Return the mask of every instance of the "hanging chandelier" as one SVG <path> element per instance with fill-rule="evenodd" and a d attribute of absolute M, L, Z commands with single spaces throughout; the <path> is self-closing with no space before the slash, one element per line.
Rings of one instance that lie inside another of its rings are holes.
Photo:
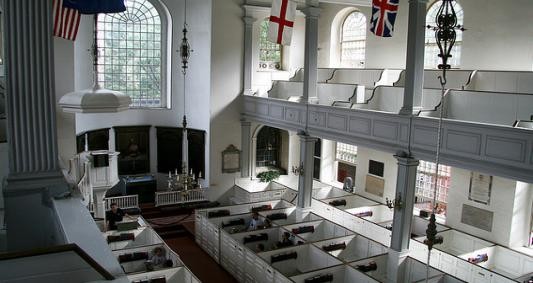
<path fill-rule="evenodd" d="M 190 55 L 191 51 L 187 36 L 187 0 L 184 0 L 184 13 L 183 36 L 179 51 L 182 65 L 181 65 L 183 77 L 183 114 L 182 125 L 183 129 L 182 146 L 182 173 L 187 175 L 188 171 L 188 162 L 189 158 L 188 153 L 188 133 L 187 129 L 186 104 L 186 98 L 187 94 L 186 89 L 186 78 Z"/>

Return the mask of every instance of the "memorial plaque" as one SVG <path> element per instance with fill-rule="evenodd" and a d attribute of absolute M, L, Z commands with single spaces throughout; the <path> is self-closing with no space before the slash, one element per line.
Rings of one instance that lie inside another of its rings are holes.
<path fill-rule="evenodd" d="M 379 197 L 383 197 L 384 193 L 384 186 L 385 180 L 381 178 L 368 174 L 366 177 L 366 182 L 365 191 L 372 194 L 379 196 Z"/>
<path fill-rule="evenodd" d="M 492 183 L 493 177 L 491 176 L 475 172 L 471 172 L 470 184 L 469 189 L 469 200 L 487 205 L 490 204 L 491 193 Z"/>
<path fill-rule="evenodd" d="M 490 232 L 492 231 L 493 219 L 493 212 L 472 206 L 465 204 L 463 204 L 461 219 L 461 222 L 468 225 Z"/>

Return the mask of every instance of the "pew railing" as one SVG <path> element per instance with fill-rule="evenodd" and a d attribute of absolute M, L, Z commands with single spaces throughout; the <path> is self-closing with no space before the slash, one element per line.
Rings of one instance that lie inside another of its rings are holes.
<path fill-rule="evenodd" d="M 135 208 L 139 208 L 139 206 L 138 195 L 127 195 L 125 196 L 114 197 L 106 198 L 104 199 L 105 209 L 107 211 L 111 209 L 111 205 L 112 203 L 116 203 L 117 204 L 119 208 L 124 209 Z"/>
<path fill-rule="evenodd" d="M 174 191 L 156 192 L 155 199 L 155 206 L 171 205 L 176 204 L 189 203 L 193 202 L 208 201 L 206 189 L 191 189 L 193 190 L 179 191 Z"/>
<path fill-rule="evenodd" d="M 78 188 L 82 197 L 82 200 L 85 206 L 87 206 L 90 210 L 90 206 L 93 202 L 93 190 L 92 185 L 90 181 L 90 177 L 89 173 L 90 163 L 89 161 L 86 161 L 83 167 L 84 167 L 83 174 L 77 185 Z"/>

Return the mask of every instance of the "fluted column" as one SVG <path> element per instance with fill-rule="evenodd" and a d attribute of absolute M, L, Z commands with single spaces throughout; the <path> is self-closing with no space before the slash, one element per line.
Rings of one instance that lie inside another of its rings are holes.
<path fill-rule="evenodd" d="M 249 94 L 249 95 L 253 94 L 252 87 L 253 60 L 253 24 L 256 20 L 255 18 L 248 16 L 244 16 L 243 19 L 245 25 L 244 34 L 244 65 L 243 86 L 244 94 Z"/>
<path fill-rule="evenodd" d="M 241 177 L 250 177 L 250 154 L 251 132 L 251 122 L 242 120 L 241 123 Z"/>
<path fill-rule="evenodd" d="M 407 115 L 412 115 L 414 107 L 420 107 L 422 98 L 424 77 L 424 65 L 425 43 L 425 21 L 427 4 L 428 0 L 409 0 L 408 38 L 407 41 L 407 51 L 405 71 L 405 81 L 403 105 L 400 111 L 400 114 Z"/>
<path fill-rule="evenodd" d="M 318 21 L 321 9 L 313 6 L 308 6 L 302 11 L 305 15 L 305 41 L 304 64 L 304 68 L 303 85 L 304 85 L 302 102 L 307 103 L 310 97 L 317 97 L 317 72 L 318 50 Z"/>
<path fill-rule="evenodd" d="M 318 138 L 311 137 L 304 133 L 299 133 L 300 139 L 300 168 L 303 169 L 303 174 L 301 171 L 299 175 L 298 189 L 298 193 L 297 208 L 311 208 L 312 191 L 313 181 L 314 158 L 315 144 Z"/>

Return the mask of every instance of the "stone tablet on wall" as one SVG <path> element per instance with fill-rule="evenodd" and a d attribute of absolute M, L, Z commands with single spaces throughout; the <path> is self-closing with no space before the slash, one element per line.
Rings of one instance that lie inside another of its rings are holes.
<path fill-rule="evenodd" d="M 367 174 L 366 178 L 366 182 L 365 191 L 372 194 L 376 195 L 380 197 L 383 197 L 384 193 L 384 186 L 385 180 L 381 178 L 368 174 Z"/>
<path fill-rule="evenodd" d="M 470 184 L 469 189 L 469 199 L 476 202 L 486 204 L 486 205 L 490 204 L 491 197 L 491 193 L 493 177 L 488 175 L 486 175 L 476 172 L 471 172 Z"/>
<path fill-rule="evenodd" d="M 493 221 L 493 212 L 465 204 L 463 204 L 462 212 L 461 217 L 461 222 L 468 225 L 490 232 L 492 231 Z"/>

